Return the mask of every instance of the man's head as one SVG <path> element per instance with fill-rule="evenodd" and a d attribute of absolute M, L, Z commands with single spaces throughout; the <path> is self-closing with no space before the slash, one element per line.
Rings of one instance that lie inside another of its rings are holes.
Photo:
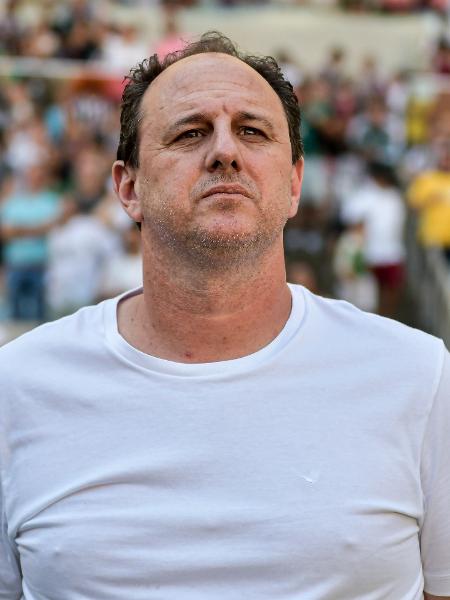
<path fill-rule="evenodd" d="M 373 161 L 368 164 L 368 172 L 371 177 L 382 187 L 386 188 L 393 187 L 398 187 L 399 183 L 394 169 L 391 165 L 384 162 L 377 161 Z"/>
<path fill-rule="evenodd" d="M 144 62 L 134 73 L 124 93 L 121 140 L 113 173 L 116 190 L 128 214 L 142 226 L 144 256 L 147 247 L 188 259 L 209 268 L 219 265 L 229 266 L 256 256 L 277 243 L 279 251 L 285 220 L 296 213 L 302 173 L 302 151 L 299 133 L 299 110 L 295 95 L 272 59 L 243 60 L 229 40 L 217 34 L 208 34 L 198 43 L 160 63 L 156 57 Z"/>
<path fill-rule="evenodd" d="M 271 86 L 280 98 L 287 119 L 292 150 L 292 162 L 294 163 L 303 156 L 303 146 L 300 133 L 300 111 L 297 98 L 290 83 L 284 79 L 283 75 L 275 59 L 268 57 L 262 57 L 245 54 L 240 52 L 230 39 L 217 32 L 208 32 L 201 37 L 199 41 L 187 45 L 183 50 L 168 55 L 162 60 L 155 54 L 142 62 L 127 77 L 128 83 L 124 91 L 122 101 L 120 139 L 117 152 L 117 159 L 133 167 L 137 167 L 139 163 L 139 124 L 142 117 L 141 106 L 142 99 L 147 89 L 158 76 L 170 66 L 186 57 L 204 53 L 220 53 L 235 57 L 247 64 L 260 74 Z"/>

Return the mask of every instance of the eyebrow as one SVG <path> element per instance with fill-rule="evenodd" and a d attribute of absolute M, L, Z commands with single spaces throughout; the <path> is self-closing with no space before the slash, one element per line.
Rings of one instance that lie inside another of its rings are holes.
<path fill-rule="evenodd" d="M 197 123 L 203 123 L 211 119 L 205 112 L 197 112 L 181 118 L 174 122 L 168 129 L 165 137 L 170 136 L 181 128 L 186 125 Z M 267 128 L 270 133 L 274 134 L 274 126 L 268 119 L 261 115 L 260 115 L 246 111 L 241 111 L 236 114 L 235 121 L 239 121 L 246 120 L 259 122 Z"/>
<path fill-rule="evenodd" d="M 237 115 L 238 120 L 247 120 L 259 122 L 262 124 L 272 133 L 274 132 L 274 127 L 271 121 L 263 116 L 258 114 L 245 111 L 240 111 Z"/>
<path fill-rule="evenodd" d="M 179 119 L 169 126 L 166 133 L 165 137 L 167 137 L 174 133 L 185 125 L 190 124 L 204 122 L 208 120 L 208 116 L 204 113 L 198 112 L 186 116 Z"/>

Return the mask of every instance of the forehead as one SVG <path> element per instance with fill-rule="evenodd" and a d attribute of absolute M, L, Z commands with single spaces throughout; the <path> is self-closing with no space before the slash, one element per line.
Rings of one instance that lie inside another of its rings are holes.
<path fill-rule="evenodd" d="M 231 114 L 234 110 L 241 111 L 250 108 L 259 109 L 259 112 L 271 117 L 275 124 L 287 128 L 287 122 L 281 100 L 267 81 L 254 69 L 235 57 L 217 53 L 207 53 L 184 58 L 168 68 L 156 78 L 145 93 L 142 103 L 144 120 L 161 124 L 175 115 L 179 116 L 192 110 L 200 110 L 213 113 L 221 110 Z"/>

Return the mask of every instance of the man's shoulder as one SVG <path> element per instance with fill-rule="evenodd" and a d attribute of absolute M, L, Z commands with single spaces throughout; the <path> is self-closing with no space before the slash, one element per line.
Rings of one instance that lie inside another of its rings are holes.
<path fill-rule="evenodd" d="M 20 374 L 20 369 L 31 370 L 44 360 L 52 358 L 56 360 L 63 355 L 84 344 L 88 344 L 90 338 L 102 335 L 103 329 L 103 314 L 104 302 L 97 305 L 84 307 L 70 315 L 41 325 L 27 332 L 0 348 L 0 374 L 6 376 L 15 372 Z"/>
<path fill-rule="evenodd" d="M 378 350 L 390 353 L 398 352 L 402 355 L 432 356 L 428 353 L 438 354 L 442 353 L 444 346 L 440 339 L 423 331 L 404 324 L 398 321 L 361 310 L 348 302 L 341 300 L 326 298 L 305 291 L 309 324 L 316 330 L 316 335 L 320 334 L 323 342 L 326 340 L 341 344 L 344 349 L 351 346 L 372 351 Z"/>

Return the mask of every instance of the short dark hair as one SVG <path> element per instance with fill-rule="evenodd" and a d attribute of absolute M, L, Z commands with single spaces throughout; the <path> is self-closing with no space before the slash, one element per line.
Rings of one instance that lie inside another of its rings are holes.
<path fill-rule="evenodd" d="M 375 160 L 368 163 L 367 168 L 368 173 L 371 177 L 388 185 L 395 187 L 399 187 L 399 181 L 397 176 L 395 170 L 392 165 L 385 162 Z"/>
<path fill-rule="evenodd" d="M 219 32 L 211 31 L 202 35 L 200 39 L 187 45 L 184 49 L 172 53 L 161 59 L 155 54 L 139 63 L 126 78 L 128 82 L 122 96 L 120 124 L 121 122 L 120 137 L 116 158 L 133 167 L 138 167 L 140 104 L 145 92 L 157 76 L 173 64 L 184 58 L 199 54 L 213 52 L 226 54 L 237 58 L 257 71 L 271 86 L 280 98 L 287 119 L 292 152 L 292 162 L 295 163 L 303 154 L 303 147 L 300 131 L 300 110 L 297 98 L 290 82 L 285 79 L 275 59 L 269 56 L 256 56 L 242 53 L 231 40 Z"/>

